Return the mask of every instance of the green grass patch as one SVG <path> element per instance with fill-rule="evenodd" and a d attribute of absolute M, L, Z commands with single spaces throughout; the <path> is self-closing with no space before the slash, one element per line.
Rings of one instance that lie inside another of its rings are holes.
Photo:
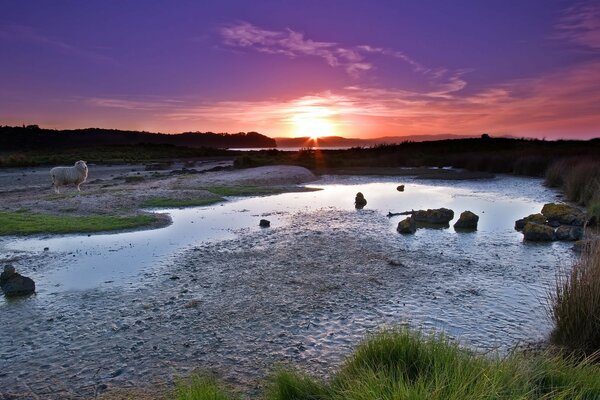
<path fill-rule="evenodd" d="M 27 212 L 0 212 L 0 235 L 14 235 L 48 233 L 67 233 L 92 232 L 122 230 L 137 228 L 153 224 L 157 221 L 156 217 L 149 215 L 121 216 L 96 215 L 86 216 L 64 216 Z"/>
<path fill-rule="evenodd" d="M 175 398 L 177 400 L 233 400 L 239 397 L 235 397 L 222 387 L 213 379 L 200 376 L 195 376 L 184 382 L 180 382 L 177 384 Z"/>
<path fill-rule="evenodd" d="M 174 208 L 181 207 L 188 207 L 203 206 L 213 204 L 224 201 L 226 200 L 221 197 L 213 197 L 209 198 L 189 199 L 158 198 L 156 198 L 147 200 L 143 202 L 143 207 L 170 207 Z"/>
<path fill-rule="evenodd" d="M 503 358 L 478 354 L 469 351 L 441 336 L 426 336 L 404 329 L 385 331 L 373 336 L 362 344 L 331 379 L 327 380 L 292 370 L 281 369 L 271 376 L 266 385 L 262 398 L 269 400 L 371 400 L 420 399 L 443 400 L 483 399 L 600 399 L 600 366 L 550 354 L 526 355 L 515 353 Z M 213 381 L 196 381 L 187 386 L 189 397 L 176 397 L 182 400 L 227 399 L 233 398 Z"/>

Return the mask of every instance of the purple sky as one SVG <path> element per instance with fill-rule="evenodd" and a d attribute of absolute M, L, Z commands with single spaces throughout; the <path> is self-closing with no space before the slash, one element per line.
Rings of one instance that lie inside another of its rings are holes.
<path fill-rule="evenodd" d="M 352 137 L 367 137 L 418 134 L 505 134 L 554 138 L 584 138 L 600 136 L 600 1 L 509 0 L 463 1 L 213 1 L 0 1 L 0 124 L 35 124 L 54 128 L 99 127 L 174 132 L 189 130 L 231 132 L 255 130 L 271 136 L 287 136 L 335 134 Z"/>

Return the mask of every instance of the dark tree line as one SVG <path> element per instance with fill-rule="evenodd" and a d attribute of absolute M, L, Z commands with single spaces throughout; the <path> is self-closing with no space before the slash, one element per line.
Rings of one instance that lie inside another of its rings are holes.
<path fill-rule="evenodd" d="M 261 147 L 276 147 L 275 140 L 256 132 L 242 132 L 230 134 L 226 133 L 200 132 L 188 132 L 177 134 L 166 134 L 146 132 L 95 128 L 64 130 L 43 129 L 34 124 L 20 127 L 0 126 L 0 151 L 15 151 L 64 148 L 109 145 L 162 144 L 191 147 L 236 148 Z"/>

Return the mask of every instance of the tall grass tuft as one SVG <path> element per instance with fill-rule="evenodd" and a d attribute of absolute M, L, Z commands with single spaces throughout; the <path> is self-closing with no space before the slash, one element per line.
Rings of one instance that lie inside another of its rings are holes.
<path fill-rule="evenodd" d="M 234 400 L 238 399 L 225 390 L 213 379 L 201 376 L 194 376 L 184 382 L 179 382 L 176 387 L 175 400 Z"/>
<path fill-rule="evenodd" d="M 586 162 L 581 162 L 568 169 L 564 177 L 564 183 L 563 185 L 565 193 L 570 200 L 586 205 L 591 202 L 593 198 L 600 198 L 600 163 L 591 161 L 584 161 Z"/>
<path fill-rule="evenodd" d="M 599 358 L 600 352 L 600 240 L 594 240 L 584 247 L 581 257 L 574 264 L 570 272 L 557 278 L 555 291 L 550 294 L 551 308 L 551 313 L 555 326 L 551 334 L 551 341 L 577 355 Z"/>
<path fill-rule="evenodd" d="M 562 187 L 564 180 L 564 176 L 566 172 L 572 167 L 575 162 L 569 159 L 561 159 L 556 161 L 549 165 L 545 172 L 545 179 L 544 184 L 549 187 Z"/>

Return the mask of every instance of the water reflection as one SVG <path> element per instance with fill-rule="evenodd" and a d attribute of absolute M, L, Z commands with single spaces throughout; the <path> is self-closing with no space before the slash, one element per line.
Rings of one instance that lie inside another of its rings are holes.
<path fill-rule="evenodd" d="M 77 235 L 10 240 L 4 240 L 0 245 L 5 253 L 25 251 L 44 253 L 44 248 L 48 248 L 47 265 L 25 272 L 38 282 L 39 295 L 70 290 L 81 290 L 104 286 L 135 285 L 136 277 L 141 273 L 164 267 L 173 256 L 200 243 L 228 239 L 238 234 L 259 231 L 259 218 L 268 218 L 273 228 L 287 224 L 291 212 L 317 212 L 318 208 L 331 207 L 342 210 L 353 210 L 356 192 L 362 192 L 367 200 L 367 207 L 356 212 L 375 212 L 384 214 L 409 210 L 446 207 L 455 210 L 455 220 L 463 210 L 471 210 L 480 216 L 478 234 L 457 234 L 452 228 L 443 230 L 419 229 L 415 235 L 406 239 L 407 243 L 418 248 L 419 244 L 430 240 L 461 241 L 461 248 L 477 245 L 478 237 L 486 233 L 496 233 L 512 241 L 520 241 L 520 235 L 512 229 L 517 218 L 539 211 L 543 203 L 551 200 L 555 193 L 543 187 L 537 180 L 508 177 L 487 181 L 422 183 L 413 180 L 376 177 L 339 177 L 327 176 L 309 186 L 323 189 L 318 191 L 251 198 L 232 198 L 227 202 L 211 206 L 185 209 L 158 210 L 171 214 L 173 224 L 161 229 L 113 234 Z M 403 216 L 389 219 L 389 231 L 394 235 L 397 223 Z M 395 190 L 399 182 L 406 185 L 404 193 Z M 325 230 L 332 227 L 322 226 Z"/>

